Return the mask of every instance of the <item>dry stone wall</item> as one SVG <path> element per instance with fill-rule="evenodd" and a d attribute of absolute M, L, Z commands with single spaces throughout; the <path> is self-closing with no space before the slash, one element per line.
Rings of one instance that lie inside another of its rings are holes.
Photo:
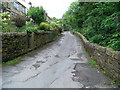
<path fill-rule="evenodd" d="M 33 50 L 39 47 L 41 47 L 47 43 L 53 41 L 58 35 L 59 34 L 60 34 L 58 30 L 54 31 L 53 31 L 41 33 L 24 33 L 26 32 L 22 33 L 20 32 L 4 33 L 0 34 L 0 35 L 2 38 L 2 62 L 5 62 L 10 60 L 29 51 Z"/>
<path fill-rule="evenodd" d="M 106 47 L 100 46 L 96 44 L 91 43 L 81 34 L 77 32 L 74 32 L 74 34 L 76 34 L 79 38 L 80 36 L 80 38 L 82 41 L 85 47 L 90 54 L 94 59 L 95 60 L 96 60 L 99 65 L 107 72 L 108 72 L 108 75 L 113 78 L 120 82 L 120 51 L 114 51 L 113 49 Z"/>

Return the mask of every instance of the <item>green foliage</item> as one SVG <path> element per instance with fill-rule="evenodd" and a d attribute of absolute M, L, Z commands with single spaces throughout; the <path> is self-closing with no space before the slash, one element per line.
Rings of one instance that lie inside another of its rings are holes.
<path fill-rule="evenodd" d="M 12 18 L 12 21 L 14 21 L 16 26 L 20 28 L 21 27 L 25 25 L 26 24 L 26 20 L 25 17 L 24 17 L 20 15 L 19 15 L 16 17 Z"/>
<path fill-rule="evenodd" d="M 110 47 L 114 49 L 115 50 L 119 50 L 120 52 L 120 33 L 114 33 L 111 38 L 111 39 L 108 43 L 108 47 Z"/>
<path fill-rule="evenodd" d="M 37 24 L 41 24 L 40 23 L 45 21 L 46 19 L 46 15 L 44 14 L 46 14 L 44 9 L 42 8 L 44 7 L 30 7 L 27 13 L 27 16 L 30 16 Z"/>
<path fill-rule="evenodd" d="M 42 30 L 53 30 L 61 28 L 61 25 L 56 23 L 57 22 L 48 22 L 50 23 L 45 22 L 41 22 L 39 26 L 39 29 Z"/>
<path fill-rule="evenodd" d="M 19 58 L 16 58 L 12 60 L 5 62 L 4 61 L 2 65 L 5 66 L 15 65 L 21 62 L 21 60 L 22 62 L 21 57 L 17 57 Z"/>
<path fill-rule="evenodd" d="M 39 26 L 39 29 L 42 30 L 49 30 L 50 28 L 49 24 L 45 22 L 41 22 Z"/>
<path fill-rule="evenodd" d="M 92 60 L 90 60 L 87 64 L 91 67 L 97 67 L 97 65 L 96 61 Z"/>
<path fill-rule="evenodd" d="M 119 50 L 120 52 L 120 39 L 119 41 L 117 40 L 111 39 L 109 43 L 111 43 L 107 46 L 113 48 L 115 50 Z"/>
<path fill-rule="evenodd" d="M 0 32 L 16 32 L 17 31 L 17 27 L 13 26 L 15 25 L 10 25 L 7 23 L 3 23 L 2 26 L 2 28 Z"/>
<path fill-rule="evenodd" d="M 26 24 L 27 25 L 19 29 L 19 32 L 38 32 L 39 30 L 39 29 L 38 25 L 35 24 L 31 22 L 29 22 Z"/>
<path fill-rule="evenodd" d="M 120 16 L 119 18 L 120 14 L 120 10 L 119 12 L 116 12 L 111 15 L 107 17 L 105 17 L 107 18 L 103 20 L 101 24 L 101 28 L 104 29 L 104 33 L 111 33 L 111 34 L 117 32 L 119 32 L 120 34 L 120 27 L 119 29 L 120 25 Z M 107 32 L 105 32 L 105 31 L 106 31 Z"/>
<path fill-rule="evenodd" d="M 29 22 L 26 24 L 27 25 L 19 29 L 19 32 L 43 32 L 51 30 L 51 28 L 52 27 L 52 31 L 53 29 L 54 31 L 57 27 L 58 30 L 59 25 L 58 27 L 58 23 L 57 25 L 56 23 L 52 24 L 47 22 L 41 22 L 40 25 L 34 24 L 36 23 Z M 57 26 L 54 27 L 54 25 L 54 24 Z M 53 25 L 53 26 L 52 26 L 50 25 Z"/>
<path fill-rule="evenodd" d="M 26 26 L 28 27 L 32 26 L 36 25 L 35 24 L 31 22 L 27 22 Z"/>
<path fill-rule="evenodd" d="M 57 17 L 52 17 L 54 18 L 51 18 L 53 22 L 57 22 L 55 23 L 59 22 L 60 19 L 55 18 Z"/>
<path fill-rule="evenodd" d="M 104 38 L 101 34 L 97 34 L 99 35 L 96 35 L 90 38 L 90 41 L 96 43 L 102 42 Z"/>
<path fill-rule="evenodd" d="M 36 25 L 33 26 L 35 27 L 26 27 L 25 30 L 29 32 L 37 32 L 38 30 L 38 26 Z"/>
<path fill-rule="evenodd" d="M 50 22 L 50 27 L 51 29 L 55 28 L 59 29 L 57 28 L 61 29 L 62 27 L 62 19 L 58 19 L 54 17 L 50 19 L 52 19 L 52 22 Z"/>
<path fill-rule="evenodd" d="M 58 24 L 54 22 L 50 22 L 50 28 L 53 29 L 57 29 L 58 28 Z"/>
<path fill-rule="evenodd" d="M 97 44 L 113 48 L 115 50 L 120 50 L 120 38 L 118 34 L 120 33 L 120 12 L 119 8 L 120 6 L 120 2 L 73 2 L 70 6 L 68 10 L 63 16 L 63 23 L 64 29 L 73 30 L 80 32 L 89 40 L 93 43 L 97 43 Z"/>
<path fill-rule="evenodd" d="M 12 24 L 11 17 L 13 16 L 9 15 L 9 12 L 5 12 L 5 13 L 0 14 L 0 25 L 1 27 L 0 32 L 16 32 L 17 31 L 17 27 L 16 26 Z"/>
<path fill-rule="evenodd" d="M 5 13 L 0 14 L 0 17 L 3 19 L 10 19 L 11 15 L 9 15 L 9 12 L 5 12 Z"/>

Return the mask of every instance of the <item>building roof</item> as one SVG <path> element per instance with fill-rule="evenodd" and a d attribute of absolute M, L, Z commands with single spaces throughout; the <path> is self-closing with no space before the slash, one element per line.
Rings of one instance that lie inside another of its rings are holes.
<path fill-rule="evenodd" d="M 27 3 L 26 4 L 25 0 L 15 0 L 17 1 L 22 5 L 25 7 L 26 7 Z"/>

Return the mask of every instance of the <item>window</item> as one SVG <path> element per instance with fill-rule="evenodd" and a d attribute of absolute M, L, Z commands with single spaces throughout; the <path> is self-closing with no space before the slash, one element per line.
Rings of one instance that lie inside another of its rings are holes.
<path fill-rule="evenodd" d="M 2 4 L 2 0 L 0 0 L 0 4 Z"/>
<path fill-rule="evenodd" d="M 22 13 L 25 13 L 25 8 L 24 7 L 20 8 L 22 9 Z"/>
<path fill-rule="evenodd" d="M 6 0 L 6 2 L 9 2 L 9 0 Z"/>
<path fill-rule="evenodd" d="M 19 10 L 19 6 L 18 3 L 14 2 L 14 8 L 18 10 Z"/>
<path fill-rule="evenodd" d="M 11 3 L 7 2 L 7 8 L 11 9 L 10 8 L 10 4 Z"/>

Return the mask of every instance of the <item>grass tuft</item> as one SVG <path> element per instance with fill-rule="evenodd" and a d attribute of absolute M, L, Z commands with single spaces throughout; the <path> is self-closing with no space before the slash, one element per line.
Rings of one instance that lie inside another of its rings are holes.
<path fill-rule="evenodd" d="M 92 60 L 90 60 L 87 64 L 91 67 L 95 67 L 96 69 L 97 65 L 96 61 Z"/>

